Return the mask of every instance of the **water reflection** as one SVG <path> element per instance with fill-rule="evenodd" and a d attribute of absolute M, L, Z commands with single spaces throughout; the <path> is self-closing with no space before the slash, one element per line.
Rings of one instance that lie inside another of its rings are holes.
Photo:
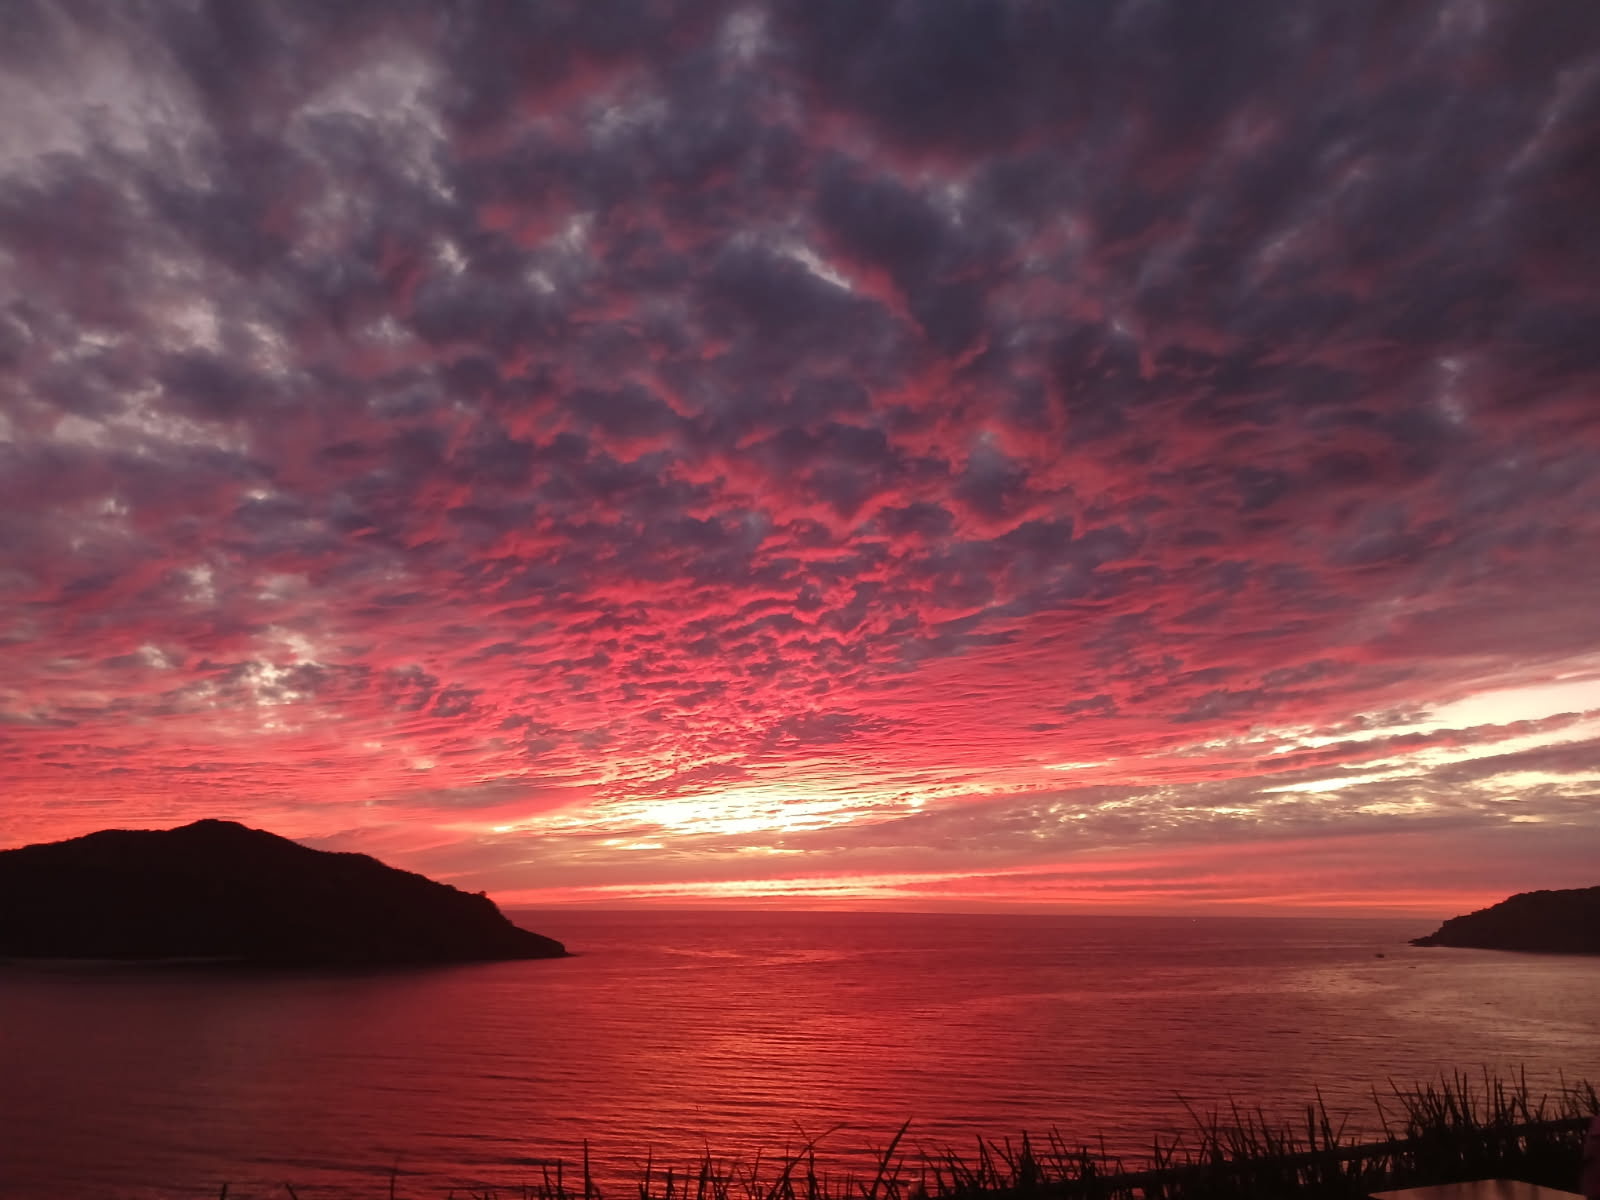
<path fill-rule="evenodd" d="M 1288 1109 L 1321 1088 L 1330 1101 L 1366 1111 L 1371 1082 L 1429 1077 L 1441 1068 L 1527 1065 L 1536 1081 L 1587 1061 L 1600 1009 L 1600 961 L 1406 948 L 1407 922 L 1097 919 L 832 914 L 541 914 L 532 924 L 582 951 L 575 959 L 387 972 L 230 973 L 6 970 L 0 981 L 0 1150 L 15 1194 L 214 1195 L 225 1179 L 237 1195 L 291 1181 L 331 1195 L 367 1194 L 398 1165 L 416 1196 L 469 1185 L 515 1188 L 540 1159 L 575 1156 L 588 1138 L 602 1175 L 630 1169 L 652 1148 L 658 1160 L 782 1150 L 834 1125 L 833 1162 L 881 1143 L 908 1116 L 921 1145 L 970 1144 L 972 1135 L 1058 1127 L 1073 1139 L 1106 1133 L 1112 1150 L 1137 1155 L 1155 1131 L 1184 1123 L 1181 1097 L 1202 1107 L 1236 1096 Z"/>

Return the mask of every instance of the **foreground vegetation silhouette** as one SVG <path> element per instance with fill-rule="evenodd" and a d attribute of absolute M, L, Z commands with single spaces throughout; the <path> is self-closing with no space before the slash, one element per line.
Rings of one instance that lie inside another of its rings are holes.
<path fill-rule="evenodd" d="M 1257 1108 L 1197 1113 L 1189 1137 L 1153 1145 L 1150 1162 L 1136 1166 L 1051 1131 L 1043 1137 L 977 1141 L 971 1151 L 920 1149 L 908 1121 L 876 1156 L 871 1174 L 828 1169 L 824 1133 L 795 1152 L 768 1160 L 721 1158 L 709 1153 L 687 1166 L 662 1168 L 648 1157 L 629 1182 L 600 1184 L 592 1173 L 587 1149 L 576 1164 L 553 1160 L 539 1167 L 539 1178 L 514 1188 L 473 1187 L 450 1190 L 449 1200 L 1285 1200 L 1358 1200 L 1375 1191 L 1492 1178 L 1514 1179 L 1569 1191 L 1576 1187 L 1586 1126 L 1600 1111 L 1600 1095 L 1588 1081 L 1564 1086 L 1553 1096 L 1532 1097 L 1524 1076 L 1510 1081 L 1486 1072 L 1480 1078 L 1459 1073 L 1373 1097 L 1382 1140 L 1360 1140 L 1331 1116 L 1320 1096 L 1295 1120 L 1273 1120 Z M 285 1184 L 281 1194 L 293 1200 L 313 1200 L 316 1191 Z M 387 1197 L 397 1200 L 403 1195 L 398 1172 L 388 1179 Z M 221 1200 L 244 1200 L 224 1186 Z"/>

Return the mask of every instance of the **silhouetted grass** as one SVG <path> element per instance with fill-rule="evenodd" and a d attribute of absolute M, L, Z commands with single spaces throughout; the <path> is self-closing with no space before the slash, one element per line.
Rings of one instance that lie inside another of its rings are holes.
<path fill-rule="evenodd" d="M 452 1190 L 449 1200 L 1285 1200 L 1359 1200 L 1374 1191 L 1487 1178 L 1516 1179 L 1567 1190 L 1575 1189 L 1586 1122 L 1600 1111 L 1600 1097 L 1591 1083 L 1564 1084 L 1555 1094 L 1532 1097 L 1524 1076 L 1510 1081 L 1485 1072 L 1480 1078 L 1459 1073 L 1373 1097 L 1383 1141 L 1360 1141 L 1332 1118 L 1320 1095 L 1296 1120 L 1274 1120 L 1257 1108 L 1190 1113 L 1194 1127 L 1188 1136 L 1154 1144 L 1148 1162 L 1131 1167 L 1121 1159 L 1049 1131 L 1041 1137 L 977 1139 L 972 1150 L 922 1149 L 909 1142 L 909 1120 L 875 1156 L 872 1178 L 830 1171 L 818 1160 L 818 1147 L 835 1129 L 774 1160 L 719 1158 L 708 1152 L 688 1167 L 663 1169 L 648 1156 L 631 1183 L 602 1190 L 592 1174 L 587 1144 L 575 1173 L 557 1159 L 543 1166 L 538 1180 L 517 1188 Z M 315 1200 L 315 1190 L 283 1185 L 288 1200 Z M 396 1178 L 390 1176 L 388 1196 L 396 1198 Z"/>

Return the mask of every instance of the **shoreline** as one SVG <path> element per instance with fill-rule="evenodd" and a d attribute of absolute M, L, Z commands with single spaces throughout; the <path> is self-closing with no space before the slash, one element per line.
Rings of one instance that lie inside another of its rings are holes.
<path fill-rule="evenodd" d="M 528 1160 L 520 1182 L 448 1181 L 433 1173 L 395 1168 L 379 1173 L 371 1197 L 392 1200 L 512 1200 L 947 1200 L 1286 1200 L 1362 1200 L 1377 1191 L 1495 1178 L 1514 1179 L 1570 1192 L 1578 1190 L 1585 1134 L 1600 1111 L 1600 1092 L 1588 1081 L 1578 1081 L 1553 1094 L 1533 1096 L 1524 1080 L 1456 1073 L 1373 1098 L 1383 1141 L 1360 1140 L 1345 1133 L 1353 1113 L 1331 1114 L 1319 1096 L 1293 1119 L 1235 1105 L 1226 1112 L 1191 1112 L 1191 1133 L 1154 1146 L 1150 1162 L 1136 1164 L 1051 1132 L 995 1139 L 979 1135 L 972 1151 L 920 1148 L 913 1122 L 905 1122 L 884 1147 L 865 1153 L 839 1153 L 830 1130 L 778 1156 L 722 1157 L 709 1149 L 697 1160 L 663 1165 L 647 1149 L 632 1171 L 599 1170 L 586 1141 L 581 1158 Z M 271 1195 L 310 1200 L 325 1189 L 288 1181 L 276 1186 L 222 1184 L 220 1200 L 244 1200 Z"/>

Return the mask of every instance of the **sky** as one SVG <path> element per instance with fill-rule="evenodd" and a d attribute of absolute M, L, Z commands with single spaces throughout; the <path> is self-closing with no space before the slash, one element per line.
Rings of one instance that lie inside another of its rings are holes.
<path fill-rule="evenodd" d="M 0 847 L 220 816 L 423 872 L 514 905 L 738 904 L 904 908 L 1448 915 L 1526 889 L 1600 884 L 1600 6 L 1581 0 L 1074 0 L 466 1 L 2 0 L 0 154 Z"/>

